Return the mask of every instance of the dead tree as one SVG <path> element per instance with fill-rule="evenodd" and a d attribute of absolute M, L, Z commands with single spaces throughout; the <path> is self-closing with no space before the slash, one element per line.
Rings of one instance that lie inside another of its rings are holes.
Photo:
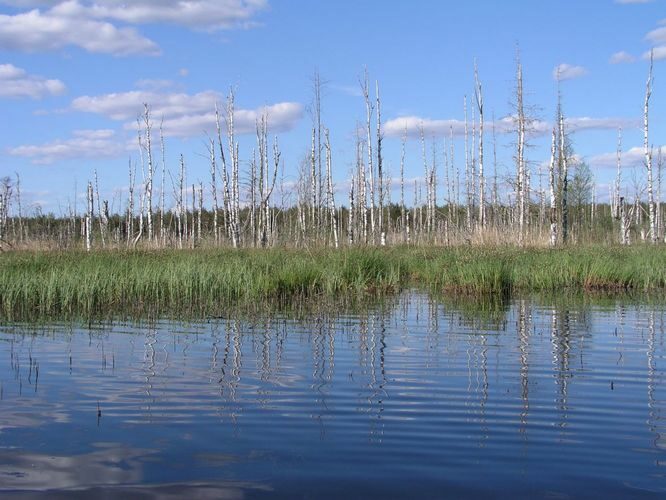
<path fill-rule="evenodd" d="M 325 132 L 326 166 L 327 186 L 327 197 L 331 220 L 332 229 L 334 240 L 334 245 L 336 249 L 339 247 L 338 232 L 338 222 L 333 189 L 331 166 L 331 150 L 330 139 L 328 129 L 326 129 Z"/>
<path fill-rule="evenodd" d="M 148 239 L 151 243 L 153 239 L 152 195 L 153 189 L 154 165 L 152 151 L 152 136 L 151 138 L 152 124 L 150 114 L 150 109 L 148 104 L 144 104 L 143 122 L 145 139 L 145 148 L 147 156 L 147 165 L 148 169 L 145 184 L 145 192 L 147 215 Z"/>
<path fill-rule="evenodd" d="M 400 172 L 400 181 L 401 199 L 400 203 L 401 209 L 400 215 L 401 219 L 401 227 L 403 238 L 402 237 L 403 243 L 406 242 L 407 237 L 406 212 L 405 202 L 404 187 L 404 177 L 405 151 L 407 135 L 406 126 L 401 141 L 401 149 Z"/>
<path fill-rule="evenodd" d="M 160 237 L 163 247 L 166 243 L 165 218 L 165 199 L 166 177 L 166 169 L 165 146 L 163 127 L 163 117 L 160 123 L 160 141 L 161 163 L 162 170 L 161 181 L 160 204 Z"/>
<path fill-rule="evenodd" d="M 2 249 L 1 245 L 3 241 L 6 241 L 7 224 L 12 191 L 10 177 L 5 177 L 0 182 L 0 249 Z"/>
<path fill-rule="evenodd" d="M 260 204 L 260 209 L 259 214 L 260 220 L 261 246 L 265 247 L 269 244 L 270 224 L 270 198 L 275 186 L 279 167 L 281 154 L 279 150 L 277 136 L 274 140 L 273 151 L 273 171 L 269 172 L 268 157 L 268 136 L 267 119 L 266 115 L 262 115 L 261 119 L 257 126 L 257 135 L 259 154 L 259 173 L 258 180 Z"/>
<path fill-rule="evenodd" d="M 106 243 L 105 238 L 106 229 L 108 222 L 108 217 L 105 217 L 105 213 L 102 209 L 102 204 L 99 192 L 99 187 L 97 171 L 96 168 L 94 172 L 95 186 L 95 196 L 97 200 L 97 205 L 98 219 L 100 232 L 100 236 L 102 247 L 104 248 Z"/>
<path fill-rule="evenodd" d="M 131 157 L 129 160 L 129 179 L 127 213 L 126 221 L 127 235 L 127 245 L 129 246 L 133 238 L 134 230 L 134 194 L 135 180 L 136 174 L 135 169 L 132 164 Z"/>
<path fill-rule="evenodd" d="M 652 243 L 657 243 L 658 237 L 656 229 L 653 184 L 652 152 L 649 143 L 649 102 L 652 92 L 653 70 L 653 50 L 650 51 L 650 62 L 648 76 L 646 84 L 646 90 L 644 104 L 644 152 L 645 164 L 647 171 L 647 184 L 648 206 L 649 228 Z"/>
<path fill-rule="evenodd" d="M 355 195 L 354 191 L 355 183 L 355 178 L 353 172 L 351 175 L 351 180 L 349 194 L 348 224 L 347 227 L 348 243 L 351 247 L 354 243 L 354 229 Z"/>
<path fill-rule="evenodd" d="M 209 139 L 209 150 L 211 183 L 210 186 L 212 199 L 213 221 L 213 229 L 215 246 L 219 244 L 218 216 L 219 208 L 218 204 L 217 187 L 216 175 L 217 171 L 215 145 L 215 139 Z"/>
<path fill-rule="evenodd" d="M 93 197 L 93 184 L 89 180 L 87 188 L 87 208 L 85 220 L 85 231 L 86 251 L 90 251 L 92 248 L 92 239 L 93 217 L 94 198 Z"/>
<path fill-rule="evenodd" d="M 376 80 L 376 97 L 377 119 L 376 133 L 377 139 L 377 165 L 379 209 L 379 222 L 380 242 L 383 247 L 386 242 L 386 231 L 384 223 L 384 189 L 382 147 L 383 136 L 381 130 L 381 108 L 378 82 Z"/>
<path fill-rule="evenodd" d="M 475 94 L 479 116 L 479 128 L 478 161 L 479 169 L 478 173 L 479 185 L 479 224 L 482 229 L 485 228 L 485 190 L 484 167 L 483 132 L 484 134 L 484 115 L 482 87 L 478 77 L 478 70 L 475 62 L 475 76 L 476 90 Z"/>
<path fill-rule="evenodd" d="M 216 103 L 215 113 L 216 117 L 216 127 L 221 164 L 222 169 L 221 173 L 223 182 L 223 214 L 225 234 L 229 237 L 231 236 L 231 218 L 230 214 L 231 204 L 231 197 L 229 175 L 226 159 L 224 145 L 222 138 L 222 131 L 219 111 Z"/>
<path fill-rule="evenodd" d="M 556 152 L 556 130 L 554 126 L 552 132 L 551 151 L 551 155 L 549 167 L 549 183 L 550 205 L 550 246 L 553 247 L 557 245 L 557 215 L 556 192 L 555 172 Z"/>
<path fill-rule="evenodd" d="M 231 179 L 231 214 L 232 222 L 231 226 L 232 234 L 232 243 L 235 249 L 240 246 L 240 197 L 239 174 L 239 146 L 235 138 L 234 113 L 235 113 L 234 102 L 235 96 L 232 88 L 229 94 L 227 101 L 227 127 L 228 145 L 232 170 Z"/>
<path fill-rule="evenodd" d="M 560 191 L 561 219 L 561 227 L 562 243 L 565 244 L 568 242 L 569 218 L 568 207 L 568 154 L 566 141 L 565 124 L 564 115 L 562 110 L 561 93 L 558 89 L 558 116 L 559 138 L 559 156 L 560 182 L 561 186 Z M 558 88 L 559 86 L 559 71 L 558 73 Z"/>
<path fill-rule="evenodd" d="M 374 107 L 370 99 L 370 95 L 368 79 L 368 73 L 366 67 L 364 80 L 361 86 L 366 106 L 366 127 L 367 143 L 366 143 L 368 159 L 369 187 L 370 231 L 372 244 L 376 244 L 375 202 L 375 185 L 373 156 L 372 139 L 372 116 Z"/>
<path fill-rule="evenodd" d="M 620 127 L 618 130 L 618 137 L 616 157 L 616 162 L 617 170 L 615 184 L 614 188 L 613 205 L 613 217 L 619 220 L 620 215 L 619 210 L 619 205 L 621 185 L 621 162 L 622 140 L 622 131 Z"/>
<path fill-rule="evenodd" d="M 516 200 L 518 211 L 518 222 L 519 230 L 518 239 L 521 246 L 524 244 L 528 203 L 527 176 L 525 158 L 525 146 L 526 120 L 524 108 L 522 63 L 518 60 L 517 65 L 516 88 L 517 128 L 517 150 L 516 161 L 517 171 L 516 194 Z"/>
<path fill-rule="evenodd" d="M 15 171 L 16 182 L 15 180 L 16 195 L 18 223 L 19 229 L 18 241 L 23 243 L 25 236 L 26 238 L 25 232 L 23 216 L 21 195 L 20 182 L 20 178 L 19 174 Z"/>

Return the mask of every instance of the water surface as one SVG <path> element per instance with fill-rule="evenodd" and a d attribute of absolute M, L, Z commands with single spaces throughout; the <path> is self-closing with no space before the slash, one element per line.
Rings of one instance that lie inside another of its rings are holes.
<path fill-rule="evenodd" d="M 82 496 L 253 498 L 461 498 L 482 496 L 504 498 L 666 498 L 666 407 L 664 327 L 665 309 L 662 305 L 629 304 L 619 299 L 600 305 L 521 299 L 505 304 L 447 304 L 416 293 L 408 293 L 363 312 L 313 315 L 304 321 L 276 315 L 250 319 L 229 318 L 195 322 L 110 322 L 92 325 L 55 324 L 39 327 L 16 325 L 0 327 L 0 495 L 17 498 Z"/>

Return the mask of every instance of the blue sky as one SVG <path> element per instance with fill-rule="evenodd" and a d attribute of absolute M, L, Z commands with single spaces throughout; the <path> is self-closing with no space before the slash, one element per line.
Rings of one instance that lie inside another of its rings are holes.
<path fill-rule="evenodd" d="M 97 169 L 102 195 L 118 210 L 127 184 L 128 158 L 139 159 L 134 121 L 147 101 L 157 122 L 164 115 L 168 164 L 175 172 L 179 155 L 185 154 L 190 182 L 208 181 L 205 140 L 214 103 L 235 87 L 239 121 L 242 161 L 251 157 L 254 119 L 267 107 L 271 129 L 279 135 L 287 183 L 295 180 L 297 166 L 307 153 L 311 123 L 312 75 L 317 69 L 326 82 L 323 104 L 324 123 L 331 131 L 335 180 L 342 192 L 353 160 L 355 126 L 365 118 L 359 80 L 366 66 L 372 81 L 379 80 L 386 136 L 385 159 L 393 177 L 399 174 L 400 130 L 421 125 L 440 153 L 450 126 L 461 131 L 464 95 L 473 96 L 473 65 L 476 58 L 484 91 L 487 132 L 494 112 L 497 121 L 510 116 L 517 47 L 523 64 L 526 96 L 537 122 L 528 154 L 536 179 L 537 166 L 548 159 L 548 129 L 554 118 L 557 90 L 554 69 L 562 65 L 564 112 L 569 117 L 575 151 L 591 165 L 602 199 L 607 197 L 607 185 L 613 175 L 618 125 L 623 127 L 626 168 L 637 167 L 625 176 L 629 183 L 642 178 L 641 160 L 642 132 L 640 127 L 647 69 L 646 52 L 655 47 L 655 82 L 651 105 L 651 144 L 665 144 L 666 92 L 662 82 L 666 74 L 666 7 L 664 1 L 562 0 L 556 2 L 471 0 L 466 2 L 443 1 L 178 0 L 0 0 L 0 149 L 2 156 L 1 176 L 20 174 L 26 204 L 58 213 L 65 210 Z M 500 175 L 512 175 L 513 134 L 497 133 Z M 406 177 L 416 178 L 423 174 L 419 140 L 409 140 Z M 465 153 L 459 134 L 455 142 L 458 168 Z M 486 137 L 486 155 L 492 154 L 490 132 Z"/>

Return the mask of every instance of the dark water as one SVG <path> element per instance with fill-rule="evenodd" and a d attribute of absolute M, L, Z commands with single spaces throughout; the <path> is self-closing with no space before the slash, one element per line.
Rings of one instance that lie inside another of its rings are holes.
<path fill-rule="evenodd" d="M 666 374 L 663 306 L 625 304 L 619 299 L 603 306 L 561 305 L 521 299 L 505 305 L 448 305 L 417 294 L 407 294 L 364 313 L 316 316 L 300 322 L 279 317 L 251 321 L 228 319 L 190 324 L 167 322 L 138 325 L 112 323 L 83 328 L 65 324 L 33 329 L 18 325 L 0 328 L 0 497 L 241 498 L 495 498 L 666 498 Z"/>

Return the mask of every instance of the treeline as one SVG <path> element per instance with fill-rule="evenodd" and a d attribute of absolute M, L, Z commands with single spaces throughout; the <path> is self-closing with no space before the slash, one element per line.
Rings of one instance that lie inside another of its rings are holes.
<path fill-rule="evenodd" d="M 513 175 L 499 178 L 493 120 L 491 154 L 485 141 L 487 133 L 482 86 L 476 65 L 474 73 L 474 98 L 471 107 L 465 97 L 464 153 L 455 152 L 452 128 L 438 156 L 434 142 L 430 153 L 422 126 L 419 133 L 424 176 L 418 181 L 405 180 L 407 129 L 403 134 L 398 179 L 386 175 L 379 84 L 371 88 L 367 70 L 360 84 L 365 105 L 365 123 L 357 128 L 355 161 L 349 173 L 344 199 L 336 199 L 330 134 L 322 119 L 322 81 L 317 73 L 313 81 L 312 129 L 307 157 L 298 165 L 297 182 L 286 184 L 280 175 L 284 168 L 278 138 L 269 136 L 269 116 L 263 115 L 256 123 L 256 143 L 250 157 L 242 160 L 235 125 L 234 91 L 230 91 L 223 109 L 216 109 L 216 135 L 207 138 L 208 180 L 188 182 L 187 163 L 181 154 L 176 175 L 166 166 L 164 134 L 160 125 L 157 132 L 148 103 L 138 120 L 139 165 L 129 160 L 128 191 L 123 207 L 113 213 L 100 194 L 97 173 L 86 185 L 86 209 L 81 213 L 70 206 L 64 215 L 24 214 L 19 175 L 0 181 L 0 243 L 3 248 L 154 248 L 316 246 L 348 246 L 502 244 L 559 246 L 574 243 L 629 243 L 645 240 L 655 243 L 664 240 L 663 211 L 661 204 L 662 157 L 659 149 L 655 162 L 649 139 L 649 105 L 652 92 L 652 60 L 647 80 L 644 103 L 644 153 L 645 181 L 628 193 L 623 183 L 621 130 L 618 134 L 616 179 L 608 192 L 610 203 L 596 203 L 596 189 L 588 166 L 574 155 L 559 92 L 547 171 L 535 170 L 527 158 L 528 140 L 534 122 L 524 101 L 522 64 L 517 61 L 514 103 L 515 147 Z M 142 178 L 137 181 L 137 166 Z"/>

